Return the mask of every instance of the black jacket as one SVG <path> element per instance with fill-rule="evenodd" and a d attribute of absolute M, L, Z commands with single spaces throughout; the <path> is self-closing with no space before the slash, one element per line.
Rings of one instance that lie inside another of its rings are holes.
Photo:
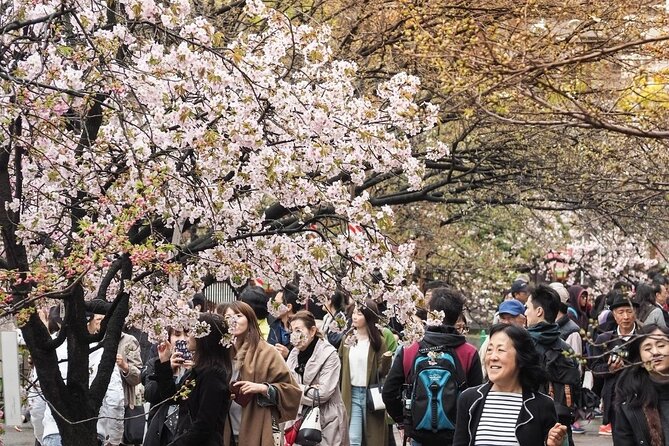
<path fill-rule="evenodd" d="M 470 344 L 466 343 L 465 337 L 457 333 L 453 327 L 447 326 L 428 327 L 423 339 L 419 344 L 421 348 L 428 347 L 443 346 L 454 350 L 465 376 L 465 387 L 471 387 L 479 385 L 483 382 L 483 378 L 478 351 Z M 382 396 L 388 413 L 398 424 L 403 422 L 402 392 L 406 379 L 403 366 L 404 356 L 404 349 L 399 349 L 384 383 Z"/>
<path fill-rule="evenodd" d="M 162 401 L 173 396 L 178 393 L 182 395 L 177 398 L 179 406 L 179 415 L 175 439 L 168 445 L 173 446 L 220 446 L 223 442 L 223 434 L 224 426 L 228 416 L 230 404 L 230 392 L 227 375 L 223 370 L 213 369 L 193 369 L 184 375 L 179 382 L 175 384 L 169 362 L 162 363 L 158 359 L 154 363 L 155 372 L 149 379 L 154 380 L 157 385 L 152 391 L 152 399 L 158 399 Z M 157 412 L 149 426 L 146 436 L 155 436 L 159 438 L 163 426 L 156 422 L 161 417 Z M 185 382 L 189 391 L 187 395 L 183 396 Z M 162 407 L 157 410 L 161 412 Z"/>
<path fill-rule="evenodd" d="M 516 424 L 516 436 L 520 446 L 537 446 L 545 444 L 549 431 L 557 421 L 557 417 L 552 399 L 546 395 L 537 392 L 523 391 L 523 403 Z M 460 396 L 458 403 L 456 428 L 453 446 L 474 446 L 475 439 L 485 400 L 492 386 L 490 382 L 479 386 L 465 390 Z"/>
<path fill-rule="evenodd" d="M 616 421 L 613 425 L 613 436 L 614 446 L 647 446 L 651 445 L 650 438 L 650 433 L 646 418 L 641 408 L 631 408 L 628 403 L 623 402 L 620 406 L 616 407 Z"/>
<path fill-rule="evenodd" d="M 565 341 L 571 334 L 580 332 L 580 327 L 567 315 L 566 315 L 556 321 L 556 323 L 560 332 L 560 337 Z"/>
<path fill-rule="evenodd" d="M 612 374 L 609 370 L 609 366 L 608 362 L 611 350 L 617 347 L 625 348 L 621 347 L 625 342 L 619 337 L 616 330 L 599 334 L 591 348 L 591 355 L 593 358 L 590 364 L 594 380 L 594 388 L 601 389 L 600 394 L 603 404 L 603 417 L 602 424 L 607 424 L 614 421 L 615 413 L 613 406 L 615 391 L 615 385 L 622 368 Z M 625 360 L 625 364 L 629 363 Z"/>

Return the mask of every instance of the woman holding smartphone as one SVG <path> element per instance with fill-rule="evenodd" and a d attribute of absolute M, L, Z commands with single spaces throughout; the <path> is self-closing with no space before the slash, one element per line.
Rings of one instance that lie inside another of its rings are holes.
<path fill-rule="evenodd" d="M 149 446 L 154 445 L 185 446 L 189 445 L 218 446 L 222 444 L 225 424 L 229 413 L 230 401 L 229 379 L 231 371 L 230 350 L 223 345 L 221 341 L 228 332 L 226 321 L 219 315 L 208 313 L 201 313 L 198 320 L 209 325 L 209 334 L 196 338 L 191 332 L 187 341 L 188 350 L 192 353 L 192 367 L 179 378 L 175 380 L 173 366 L 183 364 L 182 352 L 175 350 L 169 340 L 158 345 L 158 360 L 155 364 L 155 372 L 149 379 L 155 381 L 156 385 L 153 397 L 161 402 L 174 398 L 178 405 L 178 414 L 175 425 L 171 426 L 169 416 L 161 426 L 157 417 L 152 420 L 147 433 L 144 444 Z M 173 438 L 169 442 L 164 439 L 165 426 Z"/>
<path fill-rule="evenodd" d="M 225 445 L 232 444 L 266 446 L 275 446 L 275 436 L 280 437 L 279 424 L 296 418 L 302 394 L 301 390 L 292 377 L 281 354 L 262 338 L 255 313 L 249 305 L 239 300 L 231 303 L 218 305 L 216 312 L 224 316 L 231 327 L 230 331 L 235 337 L 233 348 L 233 361 L 231 391 L 234 395 L 230 411 L 231 433 L 226 425 Z"/>
<path fill-rule="evenodd" d="M 163 400 L 156 377 L 156 364 L 160 364 L 161 360 L 156 349 L 156 356 L 148 360 L 146 367 L 142 373 L 144 388 L 144 396 L 151 406 L 148 416 L 148 426 L 143 445 L 150 446 L 166 446 L 174 439 L 179 416 L 178 405 L 173 401 L 166 403 L 160 404 Z M 192 361 L 183 359 L 183 351 L 177 350 L 176 346 L 188 342 L 188 332 L 184 330 L 179 330 L 169 327 L 167 331 L 168 337 L 167 341 L 171 351 L 169 362 L 171 367 L 172 379 L 175 383 L 179 382 L 185 373 L 189 371 L 192 366 Z"/>

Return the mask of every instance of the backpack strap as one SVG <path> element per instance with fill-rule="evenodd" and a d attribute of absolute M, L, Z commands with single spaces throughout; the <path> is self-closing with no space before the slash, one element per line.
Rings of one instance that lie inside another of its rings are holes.
<path fill-rule="evenodd" d="M 409 383 L 409 379 L 416 356 L 417 357 L 419 350 L 419 342 L 415 342 L 403 350 L 403 368 L 405 380 L 406 383 Z"/>

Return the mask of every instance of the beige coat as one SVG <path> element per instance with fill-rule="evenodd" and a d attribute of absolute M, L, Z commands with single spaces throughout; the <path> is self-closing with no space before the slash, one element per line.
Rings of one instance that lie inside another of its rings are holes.
<path fill-rule="evenodd" d="M 385 417 L 385 411 L 378 411 L 374 412 L 368 410 L 365 419 L 365 423 L 363 427 L 364 435 L 364 445 L 369 446 L 383 446 L 388 444 L 388 429 Z M 382 342 L 379 351 L 375 353 L 370 343 L 367 365 L 367 385 L 378 383 L 377 376 L 382 380 L 386 375 L 390 367 L 392 355 L 385 355 L 387 348 L 384 341 Z M 352 404 L 350 371 L 349 356 L 349 349 L 346 345 L 346 342 L 342 341 L 339 351 L 341 359 L 341 387 L 342 397 L 347 413 L 350 413 Z"/>
<path fill-rule="evenodd" d="M 287 360 L 287 365 L 294 379 L 305 389 L 311 386 L 317 386 L 319 391 L 322 437 L 321 446 L 349 446 L 348 429 L 348 419 L 339 388 L 339 380 L 341 365 L 337 350 L 326 341 L 318 339 L 312 355 L 306 364 L 303 377 L 296 373 L 295 369 L 298 365 L 298 359 L 299 349 L 293 348 Z M 305 396 L 304 392 L 301 401 L 301 406 L 314 406 L 317 402 L 313 400 L 314 394 L 310 390 Z"/>
<path fill-rule="evenodd" d="M 274 446 L 274 440 L 272 430 L 272 418 L 281 423 L 292 420 L 296 418 L 302 392 L 292 377 L 283 358 L 274 347 L 262 339 L 254 352 L 248 352 L 248 345 L 244 344 L 236 356 L 235 361 L 239 370 L 238 381 L 247 381 L 270 384 L 277 390 L 278 396 L 277 406 L 263 407 L 258 404 L 256 397 L 248 404 L 242 408 L 242 414 L 239 432 L 239 445 L 268 446 Z M 224 440 L 227 446 L 230 441 L 230 426 L 227 422 Z"/>
<path fill-rule="evenodd" d="M 126 333 L 122 333 L 116 353 L 122 355 L 128 364 L 129 368 L 127 375 L 120 370 L 121 375 L 125 401 L 125 405 L 134 408 L 136 401 L 136 387 L 141 381 L 140 372 L 141 374 L 142 364 L 139 342 L 135 337 Z"/>

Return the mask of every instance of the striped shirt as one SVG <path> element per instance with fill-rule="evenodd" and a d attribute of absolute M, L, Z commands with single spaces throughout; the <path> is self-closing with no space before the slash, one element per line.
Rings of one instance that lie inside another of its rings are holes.
<path fill-rule="evenodd" d="M 475 446 L 518 446 L 519 444 L 515 434 L 515 428 L 522 404 L 522 394 L 504 392 L 490 391 L 484 403 L 482 413 L 476 433 L 475 438 Z"/>

